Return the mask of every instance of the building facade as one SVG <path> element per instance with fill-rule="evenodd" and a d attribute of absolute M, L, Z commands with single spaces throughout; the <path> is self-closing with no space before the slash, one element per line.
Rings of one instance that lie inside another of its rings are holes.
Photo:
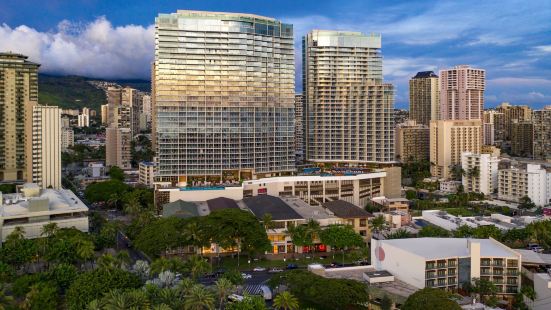
<path fill-rule="evenodd" d="M 440 117 L 440 101 L 439 97 L 440 87 L 438 76 L 432 71 L 426 71 L 422 72 L 418 72 L 409 82 L 409 101 L 410 99 L 409 108 L 410 114 L 409 119 L 414 121 L 418 124 L 426 125 L 428 126 L 431 120 L 438 120 Z"/>
<path fill-rule="evenodd" d="M 515 121 L 518 122 L 530 122 L 532 119 L 532 109 L 525 105 L 521 105 L 515 106 L 505 102 L 502 103 L 495 109 L 496 113 L 494 117 L 495 127 L 495 141 L 510 141 L 512 134 L 512 125 Z"/>
<path fill-rule="evenodd" d="M 356 32 L 313 30 L 303 38 L 303 81 L 306 123 L 304 135 L 306 136 L 306 159 L 313 162 L 330 163 L 376 164 L 393 162 L 395 158 L 394 149 L 394 125 L 393 121 L 394 97 L 394 85 L 383 83 L 381 45 L 381 36 L 377 34 L 365 34 Z"/>
<path fill-rule="evenodd" d="M 510 123 L 511 129 L 510 143 L 511 147 L 511 155 L 515 156 L 526 157 L 533 157 L 534 151 L 534 123 L 525 121 L 522 122 L 514 121 L 511 125 Z"/>
<path fill-rule="evenodd" d="M 159 180 L 185 184 L 192 179 L 250 179 L 253 175 L 266 176 L 290 173 L 295 170 L 294 111 L 294 59 L 293 26 L 272 18 L 248 14 L 190 11 L 180 10 L 171 14 L 160 14 L 156 19 L 156 37 L 153 91 L 155 143 L 157 150 Z"/>
<path fill-rule="evenodd" d="M 462 168 L 465 173 L 462 178 L 462 184 L 465 192 L 475 192 L 487 195 L 493 194 L 498 189 L 498 170 L 499 158 L 491 156 L 490 154 L 476 154 L 469 152 L 463 152 L 461 159 Z"/>
<path fill-rule="evenodd" d="M 398 279 L 419 289 L 429 287 L 455 291 L 466 283 L 471 283 L 475 279 L 482 279 L 490 281 L 496 286 L 498 295 L 512 295 L 519 292 L 521 281 L 521 255 L 504 245 L 493 239 L 447 238 L 413 238 L 409 239 L 371 240 L 371 251 L 372 263 L 377 270 L 385 270 L 393 274 Z"/>
<path fill-rule="evenodd" d="M 485 74 L 485 70 L 473 68 L 467 65 L 461 65 L 453 68 L 440 71 L 440 98 L 441 120 L 482 120 L 484 107 Z"/>
<path fill-rule="evenodd" d="M 522 198 L 528 196 L 537 206 L 541 207 L 545 206 L 551 202 L 551 171 L 537 164 L 526 164 L 526 167 L 514 167 L 499 170 L 498 179 L 498 198 L 502 200 L 517 202 Z"/>
<path fill-rule="evenodd" d="M 481 120 L 440 120 L 438 121 L 431 121 L 430 128 L 430 157 L 431 167 L 431 174 L 436 177 L 443 178 L 449 178 L 453 175 L 451 172 L 454 166 L 461 164 L 461 154 L 464 152 L 480 153 L 482 140 L 481 128 Z"/>
<path fill-rule="evenodd" d="M 153 187 L 154 182 L 154 178 L 156 166 L 157 165 L 153 162 L 140 162 L 139 165 L 139 183 L 151 188 L 152 187 Z"/>
<path fill-rule="evenodd" d="M 61 150 L 62 152 L 67 151 L 70 147 L 74 146 L 74 130 L 71 128 L 66 127 L 62 127 L 61 130 Z"/>
<path fill-rule="evenodd" d="M 31 182 L 39 185 L 43 189 L 48 188 L 61 189 L 61 146 L 62 142 L 61 123 L 61 110 L 56 106 L 45 106 L 37 105 L 33 106 L 32 119 L 32 153 L 28 167 L 31 178 Z"/>
<path fill-rule="evenodd" d="M 295 150 L 297 157 L 297 159 L 300 163 L 304 158 L 304 147 L 305 143 L 304 138 L 304 126 L 303 119 L 304 121 L 303 94 L 296 94 L 295 97 Z"/>
<path fill-rule="evenodd" d="M 102 125 L 107 126 L 109 123 L 109 106 L 108 104 L 105 104 L 101 105 L 101 121 Z"/>
<path fill-rule="evenodd" d="M 129 128 L 121 128 L 108 127 L 106 130 L 106 140 L 105 144 L 106 154 L 106 166 L 111 167 L 116 166 L 122 169 L 131 169 L 131 138 L 132 140 L 131 131 Z"/>
<path fill-rule="evenodd" d="M 38 101 L 38 65 L 27 60 L 27 56 L 9 53 L 0 53 L 0 181 L 24 180 L 28 177 L 26 164 L 31 151 L 31 144 L 32 108 Z"/>
<path fill-rule="evenodd" d="M 412 120 L 402 124 L 399 124 L 396 128 L 396 158 L 402 162 L 413 161 L 428 161 L 430 157 L 430 130 L 428 126 L 419 124 Z"/>
<path fill-rule="evenodd" d="M 533 112 L 534 135 L 533 136 L 533 154 L 534 158 L 538 159 L 547 160 L 551 159 L 551 105 L 546 107 L 542 110 L 537 110 Z"/>

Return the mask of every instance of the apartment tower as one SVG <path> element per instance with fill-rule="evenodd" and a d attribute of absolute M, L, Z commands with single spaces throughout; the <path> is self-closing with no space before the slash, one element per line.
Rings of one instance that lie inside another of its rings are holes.
<path fill-rule="evenodd" d="M 485 76 L 485 70 L 473 68 L 467 65 L 461 65 L 453 68 L 440 71 L 440 111 L 442 120 L 472 120 L 476 119 L 481 120 L 483 116 L 484 104 Z"/>
<path fill-rule="evenodd" d="M 409 119 L 414 121 L 420 125 L 426 125 L 428 126 L 431 120 L 438 120 L 440 117 L 440 110 L 439 89 L 440 85 L 438 76 L 432 71 L 424 71 L 422 72 L 418 72 L 409 82 L 410 115 Z"/>
<path fill-rule="evenodd" d="M 430 141 L 430 130 L 428 126 L 416 123 L 413 119 L 404 123 L 396 125 L 396 157 L 403 162 L 414 161 L 429 161 Z"/>
<path fill-rule="evenodd" d="M 304 158 L 304 114 L 304 109 L 303 94 L 296 94 L 295 97 L 295 152 L 299 161 L 302 161 Z"/>
<path fill-rule="evenodd" d="M 214 182 L 245 179 L 289 173 L 295 170 L 294 111 L 294 60 L 293 27 L 272 18 L 249 14 L 191 11 L 180 10 L 171 14 L 160 14 L 156 19 L 156 39 L 153 88 L 154 92 L 153 104 L 158 166 L 158 180 L 167 181 L 183 185 L 196 180 Z"/>
<path fill-rule="evenodd" d="M 32 155 L 30 158 L 28 173 L 32 176 L 30 182 L 38 184 L 43 189 L 48 188 L 61 189 L 61 146 L 62 142 L 61 123 L 61 111 L 59 107 L 55 106 L 48 106 L 34 105 L 32 113 Z"/>
<path fill-rule="evenodd" d="M 10 53 L 0 53 L 0 181 L 26 180 L 27 176 L 27 158 L 32 151 L 30 143 L 31 139 L 32 117 L 32 106 L 36 104 L 38 100 L 38 83 L 37 78 L 39 65 L 31 62 L 27 60 L 28 56 Z"/>
<path fill-rule="evenodd" d="M 431 173 L 433 176 L 446 179 L 451 177 L 454 167 L 461 164 L 461 154 L 464 152 L 471 152 L 479 155 L 481 148 L 482 137 L 481 128 L 481 120 L 441 120 L 437 121 L 431 121 L 430 126 L 430 151 Z"/>
<path fill-rule="evenodd" d="M 532 119 L 532 114 L 533 112 L 531 108 L 525 105 L 512 105 L 507 102 L 503 102 L 495 109 L 496 113 L 494 117 L 495 129 L 495 141 L 510 141 L 512 134 L 512 125 L 515 121 L 518 122 L 530 122 Z"/>
<path fill-rule="evenodd" d="M 393 121 L 394 93 L 393 85 L 383 83 L 381 45 L 381 36 L 377 34 L 364 34 L 360 32 L 313 30 L 303 37 L 303 89 L 306 123 L 304 135 L 306 136 L 306 159 L 313 162 L 324 163 L 379 164 L 394 162 L 394 125 Z"/>
<path fill-rule="evenodd" d="M 533 113 L 533 124 L 534 130 L 533 141 L 534 145 L 533 150 L 533 154 L 534 158 L 538 159 L 547 160 L 551 159 L 551 105 L 547 105 L 544 109 L 540 110 L 535 110 Z"/>

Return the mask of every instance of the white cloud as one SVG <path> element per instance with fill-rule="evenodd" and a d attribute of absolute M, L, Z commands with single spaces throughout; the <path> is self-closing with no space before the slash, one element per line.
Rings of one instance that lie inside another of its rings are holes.
<path fill-rule="evenodd" d="M 527 78 L 505 77 L 490 79 L 486 81 L 490 85 L 495 86 L 518 87 L 525 87 L 527 86 L 532 87 L 551 87 L 551 80 L 540 78 Z"/>
<path fill-rule="evenodd" d="M 540 92 L 532 91 L 533 92 L 529 92 L 528 97 L 531 99 L 542 99 L 546 97 L 545 95 Z"/>
<path fill-rule="evenodd" d="M 55 31 L 41 32 L 23 25 L 12 29 L 6 24 L 0 25 L 0 51 L 10 51 L 28 55 L 30 60 L 41 64 L 41 71 L 47 73 L 70 74 L 93 77 L 112 78 L 149 78 L 150 64 L 153 59 L 154 49 L 154 28 L 153 24 L 147 27 L 132 25 L 114 27 L 106 18 L 101 17 L 90 23 L 82 25 L 64 21 L 60 23 Z"/>

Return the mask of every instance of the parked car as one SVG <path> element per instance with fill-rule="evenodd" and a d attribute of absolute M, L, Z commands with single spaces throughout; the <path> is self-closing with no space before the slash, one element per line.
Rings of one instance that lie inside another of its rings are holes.
<path fill-rule="evenodd" d="M 266 268 L 262 267 L 255 267 L 253 270 L 253 271 L 258 272 L 266 271 Z"/>
<path fill-rule="evenodd" d="M 271 289 L 266 285 L 261 285 L 260 290 L 261 288 L 261 295 L 264 299 L 265 300 L 272 300 L 273 296 Z"/>
<path fill-rule="evenodd" d="M 283 269 L 275 267 L 273 268 L 272 268 L 267 272 L 272 273 L 276 273 L 283 272 Z"/>
<path fill-rule="evenodd" d="M 339 267 L 343 267 L 344 265 L 342 263 L 336 262 L 332 262 L 330 265 L 330 267 L 335 268 Z"/>
<path fill-rule="evenodd" d="M 287 265 L 286 269 L 290 270 L 295 269 L 299 268 L 298 267 L 298 265 L 293 263 L 291 263 Z"/>
<path fill-rule="evenodd" d="M 252 277 L 252 275 L 250 274 L 245 273 L 241 273 L 242 278 L 245 279 L 251 279 Z"/>
<path fill-rule="evenodd" d="M 243 296 L 235 294 L 232 294 L 228 296 L 228 300 L 232 301 L 236 301 L 239 302 L 243 300 L 244 298 Z"/>

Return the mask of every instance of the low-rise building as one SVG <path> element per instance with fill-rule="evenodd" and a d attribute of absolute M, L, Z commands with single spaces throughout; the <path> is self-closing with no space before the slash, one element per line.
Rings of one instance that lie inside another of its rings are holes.
<path fill-rule="evenodd" d="M 456 193 L 458 190 L 459 186 L 463 185 L 461 181 L 449 180 L 441 180 L 439 184 L 439 188 L 441 192 L 446 193 Z"/>
<path fill-rule="evenodd" d="M 349 225 L 353 227 L 355 231 L 361 235 L 365 239 L 371 238 L 369 226 L 369 220 L 374 217 L 372 214 L 357 206 L 346 201 L 340 200 L 332 201 L 323 203 L 323 207 L 327 209 L 332 212 L 335 216 L 344 220 L 343 224 Z"/>
<path fill-rule="evenodd" d="M 154 181 L 154 177 L 156 166 L 157 165 L 153 162 L 145 162 L 145 161 L 139 163 L 139 183 L 147 186 L 148 187 L 153 187 Z"/>
<path fill-rule="evenodd" d="M 379 206 L 379 209 L 384 212 L 402 211 L 409 212 L 409 207 L 410 201 L 405 198 L 387 198 L 383 196 L 381 197 L 375 197 L 371 199 L 371 202 L 377 206 Z"/>
<path fill-rule="evenodd" d="M 465 173 L 462 179 L 462 183 L 465 192 L 477 192 L 489 195 L 493 193 L 497 190 L 498 178 L 498 170 L 499 158 L 486 154 L 476 154 L 469 152 L 464 152 L 462 155 L 461 162 L 462 168 Z"/>
<path fill-rule="evenodd" d="M 428 287 L 456 290 L 464 283 L 469 283 L 477 278 L 491 281 L 496 287 L 499 295 L 513 295 L 520 291 L 521 279 L 521 255 L 504 245 L 493 239 L 445 238 L 408 238 L 410 239 L 371 240 L 371 256 L 373 266 L 378 270 L 386 270 L 394 275 L 397 279 L 420 289 Z"/>
<path fill-rule="evenodd" d="M 498 179 L 498 198 L 502 200 L 517 202 L 522 198 L 526 196 L 530 198 L 536 205 L 542 207 L 550 203 L 551 203 L 551 171 L 550 171 L 538 164 L 526 164 L 526 167 L 514 167 L 499 170 Z"/>
<path fill-rule="evenodd" d="M 0 239 L 4 242 L 9 234 L 14 231 L 16 227 L 20 227 L 24 229 L 25 238 L 36 238 L 41 236 L 42 232 L 43 226 L 50 223 L 56 223 L 59 228 L 68 228 L 73 227 L 84 232 L 88 232 L 88 208 L 72 191 L 64 189 L 41 189 L 37 184 L 27 183 L 19 187 L 18 193 L 12 194 L 0 194 Z"/>
<path fill-rule="evenodd" d="M 482 226 L 486 226 L 493 225 L 502 230 L 517 229 L 524 228 L 527 224 L 544 219 L 542 217 L 526 216 L 512 217 L 500 214 L 492 214 L 489 216 L 471 216 L 459 217 L 440 210 L 425 210 L 421 212 L 423 220 L 432 224 L 450 231 L 455 230 L 461 226 L 464 225 L 474 228 Z"/>
<path fill-rule="evenodd" d="M 86 168 L 84 169 L 86 174 L 88 177 L 97 178 L 102 177 L 106 175 L 106 168 L 103 162 L 89 162 Z"/>

